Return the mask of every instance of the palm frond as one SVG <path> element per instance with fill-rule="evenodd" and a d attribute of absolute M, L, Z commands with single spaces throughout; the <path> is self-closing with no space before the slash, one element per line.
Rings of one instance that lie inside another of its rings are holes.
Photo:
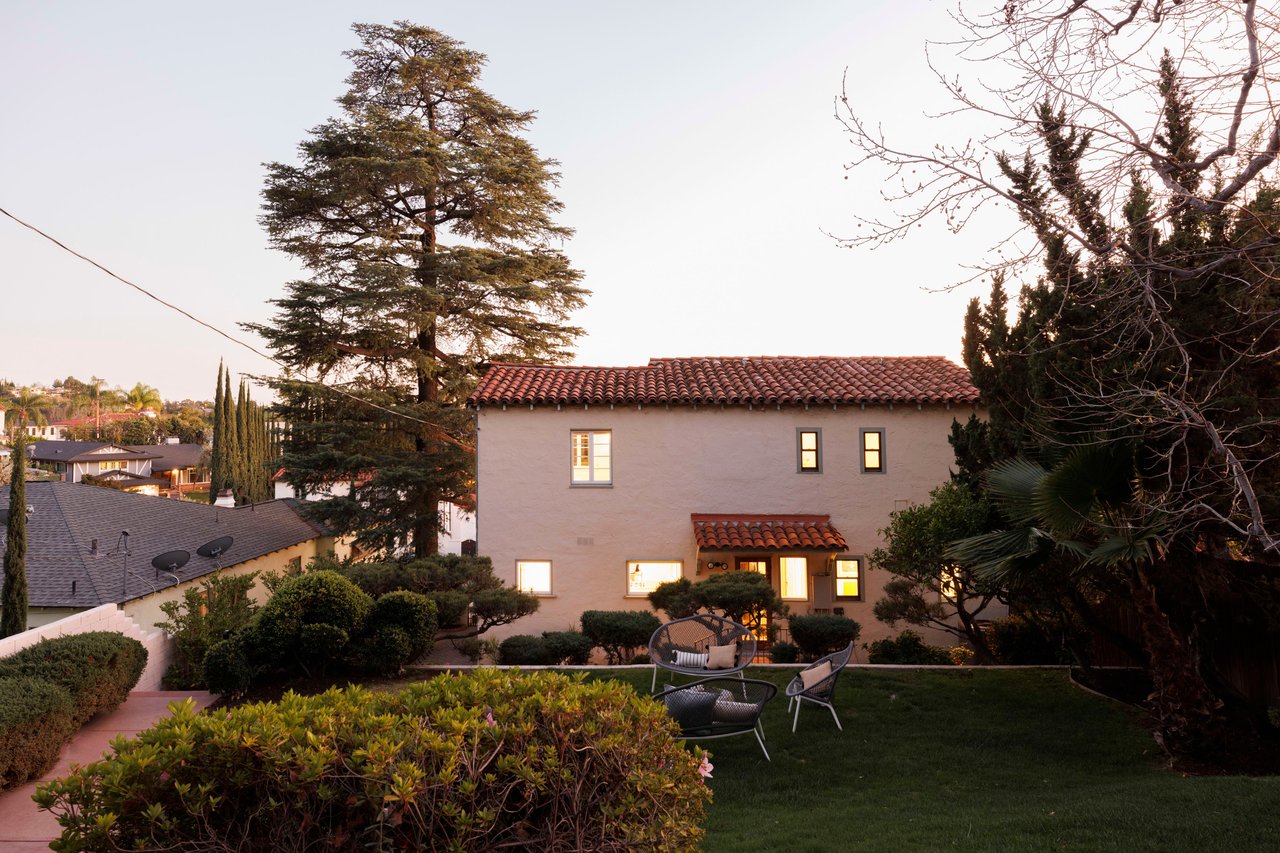
<path fill-rule="evenodd" d="M 1038 522 L 1038 514 L 1035 507 L 1035 496 L 1040 484 L 1048 473 L 1043 467 L 1032 461 L 1020 457 L 1003 461 L 993 466 L 988 473 L 986 479 L 987 491 L 1005 517 L 1014 525 L 1020 527 L 1028 527 Z"/>

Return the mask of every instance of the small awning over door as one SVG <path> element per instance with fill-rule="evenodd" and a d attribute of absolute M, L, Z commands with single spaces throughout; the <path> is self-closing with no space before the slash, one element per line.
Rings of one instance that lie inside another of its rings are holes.
<path fill-rule="evenodd" d="M 702 551 L 788 551 L 822 551 L 841 552 L 847 549 L 846 540 L 830 522 L 830 515 L 714 514 L 696 514 L 691 514 L 696 544 Z"/>

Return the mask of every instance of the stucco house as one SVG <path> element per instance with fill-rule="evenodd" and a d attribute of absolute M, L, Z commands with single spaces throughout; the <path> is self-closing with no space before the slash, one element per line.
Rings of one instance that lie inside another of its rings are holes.
<path fill-rule="evenodd" d="M 887 573 L 867 571 L 867 560 L 893 510 L 927 500 L 928 492 L 947 479 L 955 458 L 948 441 L 952 421 L 975 412 L 979 395 L 964 369 L 941 357 L 754 357 L 746 358 L 659 358 L 637 368 L 492 364 L 470 399 L 477 420 L 477 552 L 491 557 L 500 578 L 543 597 L 539 612 L 505 629 L 506 634 L 565 629 L 586 609 L 648 609 L 647 594 L 659 584 L 682 576 L 697 581 L 719 571 L 743 569 L 765 573 L 794 613 L 841 612 L 863 624 L 863 641 L 895 634 L 871 614 Z"/>
<path fill-rule="evenodd" d="M 298 501 L 273 501 L 233 508 L 147 496 L 71 482 L 27 483 L 27 573 L 29 592 L 28 625 L 34 628 L 106 604 L 115 604 L 145 629 L 164 619 L 161 604 L 182 598 L 183 592 L 217 569 L 232 576 L 255 571 L 280 571 L 332 552 L 342 558 L 350 552 L 346 544 L 300 514 Z M 153 566 L 153 559 L 174 551 L 186 551 L 189 559 L 179 567 L 171 560 L 164 569 Z M 202 546 L 230 536 L 233 542 L 211 557 L 199 552 Z M 0 522 L 8 514 L 9 486 L 0 487 Z M 266 597 L 260 584 L 254 590 L 255 601 Z M 0 524 L 0 550 L 4 547 L 6 529 Z"/>

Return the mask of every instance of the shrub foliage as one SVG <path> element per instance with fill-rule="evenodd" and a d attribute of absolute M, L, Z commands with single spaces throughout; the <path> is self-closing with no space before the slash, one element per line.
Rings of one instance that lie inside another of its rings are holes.
<path fill-rule="evenodd" d="M 591 610 L 583 613 L 581 619 L 583 633 L 593 644 L 605 650 L 610 665 L 620 664 L 632 660 L 638 647 L 647 647 L 650 637 L 662 624 L 655 615 L 648 611 L 603 611 Z"/>
<path fill-rule="evenodd" d="M 869 663 L 877 664 L 949 665 L 954 663 L 949 650 L 941 647 L 926 644 L 918 633 L 905 629 L 895 638 L 875 641 L 869 644 Z"/>
<path fill-rule="evenodd" d="M 846 647 L 850 642 L 855 642 L 860 634 L 861 626 L 855 621 L 843 616 L 831 614 L 795 615 L 789 619 L 789 627 L 792 640 L 804 655 L 811 659 L 819 658 Z"/>
<path fill-rule="evenodd" d="M 258 573 L 233 576 L 216 573 L 207 578 L 199 587 L 186 589 L 181 600 L 165 602 L 160 606 L 167 620 L 156 625 L 174 638 L 176 655 L 165 676 L 166 685 L 173 689 L 203 689 L 206 685 L 204 659 L 210 647 L 223 639 L 225 632 L 239 630 L 249 623 L 258 608 L 249 596 Z"/>
<path fill-rule="evenodd" d="M 465 676 L 436 678 L 396 693 L 376 693 L 355 686 L 306 697 L 290 693 L 278 704 L 243 705 L 221 714 L 197 715 L 189 704 L 136 739 L 114 743 L 114 755 L 41 787 L 36 801 L 55 813 L 63 831 L 57 848 L 66 852 L 112 849 L 394 850 L 587 849 L 608 851 L 697 849 L 710 793 L 698 774 L 701 750 L 685 751 L 661 705 L 636 695 L 628 685 L 607 681 L 591 682 L 555 673 L 520 673 L 483 669 Z"/>

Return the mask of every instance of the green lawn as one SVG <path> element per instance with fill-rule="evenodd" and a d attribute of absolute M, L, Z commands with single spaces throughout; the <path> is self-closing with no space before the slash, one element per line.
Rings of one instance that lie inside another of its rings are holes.
<path fill-rule="evenodd" d="M 766 762 L 751 735 L 703 743 L 712 752 L 714 800 L 707 825 L 706 850 L 941 850 L 1230 850 L 1280 850 L 1280 777 L 1184 777 L 1165 770 L 1158 749 L 1133 710 L 1074 688 L 1063 671 L 966 669 L 953 671 L 849 671 L 841 678 L 838 701 L 844 732 L 837 730 L 828 712 L 813 705 L 803 709 L 797 734 L 792 735 L 781 688 L 763 722 L 772 762 Z M 647 694 L 650 674 L 598 674 L 626 679 Z M 790 673 L 753 670 L 747 674 L 785 684 Z"/>

